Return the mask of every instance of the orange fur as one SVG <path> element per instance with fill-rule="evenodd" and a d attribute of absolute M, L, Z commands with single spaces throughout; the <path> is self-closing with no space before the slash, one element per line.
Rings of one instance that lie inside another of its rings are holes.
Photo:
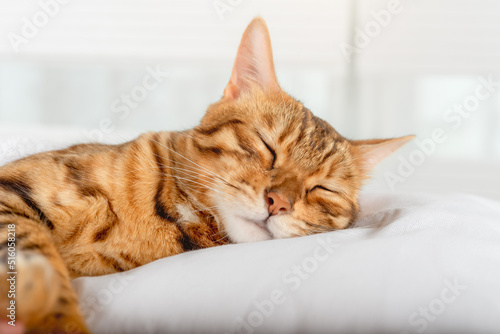
<path fill-rule="evenodd" d="M 243 36 L 230 80 L 220 101 L 208 107 L 207 113 L 196 128 L 182 132 L 147 133 L 133 141 L 116 146 L 96 144 L 80 145 L 63 150 L 43 153 L 8 164 L 0 169 L 0 252 L 6 253 L 8 223 L 16 226 L 19 277 L 26 277 L 19 284 L 18 319 L 24 322 L 29 331 L 88 332 L 78 309 L 76 296 L 69 283 L 71 278 L 90 275 L 102 275 L 131 269 L 158 259 L 187 251 L 230 243 L 299 236 L 345 228 L 353 222 L 359 209 L 357 196 L 366 174 L 378 161 L 412 138 L 369 141 L 349 141 L 336 132 L 330 125 L 315 116 L 299 102 L 282 91 L 275 77 L 270 40 L 264 20 L 254 19 Z M 0 304 L 5 311 L 6 287 L 2 268 Z M 285 204 L 277 208 L 274 198 Z"/>

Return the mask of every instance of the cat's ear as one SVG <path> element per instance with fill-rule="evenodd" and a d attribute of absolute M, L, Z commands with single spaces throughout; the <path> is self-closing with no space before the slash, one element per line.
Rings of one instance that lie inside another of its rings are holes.
<path fill-rule="evenodd" d="M 411 135 L 403 137 L 390 139 L 357 140 L 352 140 L 351 143 L 355 146 L 362 164 L 362 167 L 365 172 L 369 172 L 376 165 L 392 153 L 416 137 Z"/>
<path fill-rule="evenodd" d="M 239 96 L 241 92 L 247 90 L 253 85 L 259 85 L 263 90 L 267 91 L 280 90 L 275 74 L 270 36 L 265 21 L 261 18 L 254 18 L 245 31 L 241 40 L 233 67 L 232 74 L 229 82 L 224 91 L 224 98 L 235 99 Z"/>

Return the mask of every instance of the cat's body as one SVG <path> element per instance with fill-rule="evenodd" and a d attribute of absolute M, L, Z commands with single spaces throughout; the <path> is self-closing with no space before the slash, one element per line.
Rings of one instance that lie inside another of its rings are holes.
<path fill-rule="evenodd" d="M 178 179 L 174 169 L 180 157 L 168 151 L 177 149 L 174 140 L 184 141 L 182 133 L 148 133 L 133 141 L 120 145 L 85 144 L 58 151 L 44 153 L 23 159 L 0 169 L 0 212 L 14 213 L 18 216 L 26 216 L 45 227 L 56 245 L 72 277 L 101 275 L 131 269 L 157 259 L 195 249 L 208 247 L 224 243 L 227 238 L 218 235 L 216 223 L 211 216 L 193 203 L 183 189 L 182 179 Z M 22 247 L 24 241 L 21 237 L 18 246 Z M 191 232 L 193 228 L 197 231 L 196 236 Z"/>
<path fill-rule="evenodd" d="M 155 260 L 187 251 L 235 242 L 245 242 L 304 235 L 349 227 L 359 210 L 357 198 L 363 179 L 374 164 L 412 138 L 350 142 L 338 134 L 330 125 L 314 116 L 300 103 L 282 91 L 276 81 L 268 33 L 263 20 L 255 19 L 243 37 L 230 81 L 222 100 L 210 106 L 200 125 L 192 130 L 181 132 L 148 133 L 131 142 L 115 146 L 98 144 L 78 145 L 65 150 L 49 152 L 25 158 L 0 168 L 0 251 L 5 253 L 8 245 L 7 230 L 15 225 L 18 280 L 18 319 L 23 321 L 29 330 L 86 332 L 86 327 L 79 313 L 76 296 L 70 285 L 70 279 L 80 276 L 99 275 L 128 270 Z M 4 279 L 0 271 L 0 307 L 6 306 Z"/>

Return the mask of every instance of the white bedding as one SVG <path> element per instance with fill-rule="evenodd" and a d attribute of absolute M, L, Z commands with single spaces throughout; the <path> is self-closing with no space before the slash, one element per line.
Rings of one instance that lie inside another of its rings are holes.
<path fill-rule="evenodd" d="M 361 197 L 362 212 L 355 228 L 302 238 L 225 246 L 192 252 L 160 260 L 128 272 L 100 277 L 75 279 L 74 284 L 90 328 L 95 333 L 408 333 L 500 333 L 500 202 L 469 195 L 385 194 L 368 193 Z M 33 131 L 28 138 L 0 134 L 0 165 L 24 155 L 42 150 L 62 147 L 82 140 L 82 135 L 40 132 Z"/>
<path fill-rule="evenodd" d="M 357 226 L 353 229 L 300 238 L 233 245 L 197 251 L 163 259 L 128 272 L 104 277 L 75 279 L 74 285 L 79 294 L 90 328 L 96 333 L 404 333 L 500 333 L 500 203 L 468 195 L 442 196 L 369 194 L 362 197 L 363 211 Z"/>

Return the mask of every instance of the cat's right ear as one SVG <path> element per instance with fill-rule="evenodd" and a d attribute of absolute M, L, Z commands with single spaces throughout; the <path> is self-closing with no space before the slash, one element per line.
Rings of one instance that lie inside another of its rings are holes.
<path fill-rule="evenodd" d="M 261 18 L 254 18 L 245 31 L 241 40 L 233 67 L 232 74 L 229 82 L 224 91 L 224 99 L 236 99 L 243 91 L 248 90 L 254 85 L 259 85 L 264 91 L 273 91 L 280 90 L 275 74 L 270 36 L 265 21 Z"/>

